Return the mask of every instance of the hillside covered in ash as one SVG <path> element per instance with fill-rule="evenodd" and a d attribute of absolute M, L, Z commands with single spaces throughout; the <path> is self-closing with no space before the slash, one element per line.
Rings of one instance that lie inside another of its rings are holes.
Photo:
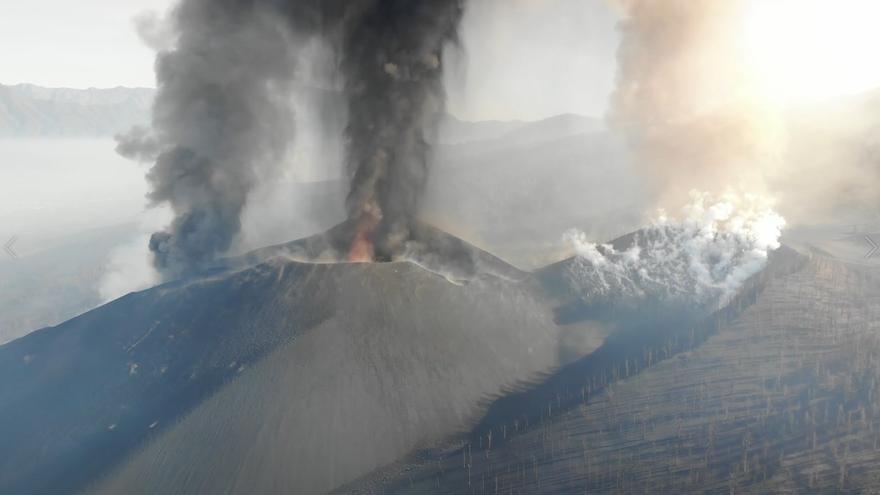
<path fill-rule="evenodd" d="M 880 282 L 876 269 L 819 254 L 801 255 L 784 247 L 772 255 L 768 268 L 752 279 L 727 307 L 696 324 L 673 327 L 665 335 L 633 334 L 623 341 L 609 338 L 599 350 L 562 369 L 537 388 L 498 401 L 478 429 L 444 448 L 427 451 L 345 488 L 338 493 L 614 493 L 626 492 L 729 493 L 863 492 L 877 486 L 880 470 L 878 383 L 880 379 L 880 342 L 877 337 Z M 544 404 L 527 415 L 521 404 Z"/>

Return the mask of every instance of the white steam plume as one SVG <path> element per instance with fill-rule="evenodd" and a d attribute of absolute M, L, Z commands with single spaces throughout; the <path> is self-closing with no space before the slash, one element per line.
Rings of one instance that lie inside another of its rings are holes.
<path fill-rule="evenodd" d="M 607 115 L 610 127 L 626 138 L 638 169 L 645 178 L 651 205 L 668 207 L 682 204 L 691 188 L 717 193 L 730 189 L 779 198 L 778 208 L 792 223 L 808 223 L 876 211 L 879 194 L 873 184 L 878 180 L 877 126 L 880 102 L 876 94 L 857 98 L 853 103 L 788 107 L 767 84 L 766 68 L 759 64 L 761 53 L 774 49 L 770 39 L 751 39 L 755 13 L 783 8 L 767 0 L 610 0 L 621 8 L 617 82 Z M 783 16 L 770 24 L 776 36 L 785 39 L 794 29 Z M 818 66 L 822 61 L 810 46 L 802 46 L 794 54 Z M 795 25 L 803 12 L 794 7 L 799 2 L 789 2 L 789 10 L 781 10 Z M 804 86 L 814 86 L 817 81 L 804 81 Z"/>
<path fill-rule="evenodd" d="M 564 235 L 577 252 L 576 262 L 571 265 L 569 276 L 574 287 L 586 298 L 611 294 L 701 305 L 722 304 L 734 295 L 745 280 L 765 267 L 769 253 L 780 246 L 779 239 L 786 221 L 772 209 L 769 201 L 758 197 L 729 194 L 716 198 L 708 194 L 691 191 L 691 201 L 683 210 L 682 218 L 674 220 L 661 213 L 651 225 L 635 234 L 634 243 L 622 252 L 607 244 L 599 245 L 589 242 L 581 231 L 571 230 Z"/>
<path fill-rule="evenodd" d="M 610 101 L 609 124 L 628 138 L 637 164 L 654 188 L 652 199 L 657 206 L 668 207 L 682 205 L 691 189 L 719 193 L 729 188 L 755 193 L 766 193 L 765 176 L 776 168 L 783 143 L 776 108 L 766 105 L 755 85 L 739 39 L 746 0 L 717 1 L 707 0 L 620 0 L 625 16 L 619 25 L 621 41 L 618 53 L 617 86 Z"/>

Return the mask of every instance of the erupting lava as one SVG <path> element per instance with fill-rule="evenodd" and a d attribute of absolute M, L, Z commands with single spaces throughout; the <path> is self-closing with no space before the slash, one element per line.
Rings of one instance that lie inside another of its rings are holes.
<path fill-rule="evenodd" d="M 374 233 L 380 222 L 379 218 L 375 215 L 368 212 L 364 212 L 358 221 L 357 228 L 348 253 L 348 261 L 358 263 L 368 263 L 375 261 L 374 237 Z"/>

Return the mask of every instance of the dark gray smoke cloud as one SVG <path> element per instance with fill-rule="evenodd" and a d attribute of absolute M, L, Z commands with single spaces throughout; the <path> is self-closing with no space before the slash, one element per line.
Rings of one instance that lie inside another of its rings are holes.
<path fill-rule="evenodd" d="M 442 82 L 443 48 L 447 43 L 457 41 L 457 29 L 463 14 L 463 0 L 369 0 L 349 3 L 350 9 L 341 40 L 342 54 L 341 63 L 349 109 L 348 140 L 348 166 L 353 181 L 346 205 L 350 217 L 372 232 L 376 257 L 381 259 L 400 254 L 403 245 L 410 237 L 410 225 L 423 192 L 428 172 L 428 142 L 430 134 L 436 131 L 437 120 L 444 109 L 445 96 Z"/>
<path fill-rule="evenodd" d="M 135 132 L 121 138 L 119 150 L 131 156 L 155 155 L 155 164 L 147 176 L 152 189 L 148 197 L 153 204 L 169 203 L 174 213 L 174 220 L 167 230 L 155 233 L 149 242 L 157 268 L 167 277 L 179 276 L 196 269 L 230 247 L 240 229 L 240 216 L 249 193 L 262 174 L 270 174 L 280 163 L 293 136 L 294 120 L 289 101 L 295 66 L 295 38 L 271 2 L 249 2 L 237 0 L 185 0 L 172 13 L 171 26 L 177 38 L 174 49 L 158 53 L 156 61 L 158 92 L 153 112 L 153 137 Z"/>
<path fill-rule="evenodd" d="M 465 0 L 183 0 L 171 15 L 171 31 L 176 38 L 173 48 L 159 53 L 156 63 L 158 90 L 151 134 L 136 130 L 119 138 L 119 152 L 134 158 L 156 160 L 147 177 L 153 188 L 148 198 L 155 204 L 169 203 L 176 217 L 166 231 L 154 233 L 149 243 L 158 269 L 170 278 L 194 271 L 230 248 L 240 230 L 241 215 L 249 194 L 259 180 L 273 177 L 294 138 L 294 115 L 290 104 L 299 45 L 311 36 L 322 35 L 332 46 L 348 103 L 347 158 L 352 185 L 346 206 L 352 221 L 367 228 L 356 231 L 378 247 L 377 255 L 387 257 L 403 248 L 427 175 L 428 137 L 443 106 L 442 51 L 445 44 L 455 39 Z"/>

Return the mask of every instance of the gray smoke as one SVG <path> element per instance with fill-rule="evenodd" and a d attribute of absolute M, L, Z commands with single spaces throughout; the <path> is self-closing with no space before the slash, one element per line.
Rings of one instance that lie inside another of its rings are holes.
<path fill-rule="evenodd" d="M 179 276 L 197 269 L 230 247 L 240 229 L 240 215 L 250 192 L 262 174 L 271 174 L 280 163 L 293 136 L 294 120 L 289 101 L 295 65 L 294 37 L 271 2 L 248 2 L 237 0 L 185 0 L 174 10 L 170 23 L 177 40 L 173 49 L 159 52 L 156 61 L 158 92 L 153 111 L 153 136 L 134 132 L 120 138 L 119 150 L 129 156 L 144 158 L 154 155 L 155 163 L 147 177 L 152 188 L 148 199 L 154 204 L 169 203 L 175 218 L 166 230 L 152 234 L 150 245 L 156 267 L 167 277 Z"/>
<path fill-rule="evenodd" d="M 349 109 L 348 140 L 348 165 L 352 180 L 346 207 L 350 218 L 358 222 L 360 233 L 371 238 L 366 240 L 374 249 L 374 258 L 386 259 L 399 254 L 410 237 L 410 227 L 427 179 L 430 134 L 436 131 L 437 120 L 444 108 L 445 96 L 442 83 L 443 49 L 447 43 L 457 41 L 457 29 L 463 14 L 463 0 L 368 0 L 349 3 L 349 14 L 341 40 L 342 52 L 341 63 Z"/>
<path fill-rule="evenodd" d="M 230 248 L 241 228 L 241 213 L 256 183 L 274 177 L 294 137 L 294 115 L 291 103 L 298 49 L 309 37 L 321 35 L 332 45 L 348 104 L 347 159 L 352 184 L 346 206 L 353 223 L 359 226 L 352 234 L 368 241 L 372 258 L 374 242 L 383 258 L 402 248 L 427 176 L 428 138 L 443 107 L 442 52 L 445 43 L 455 40 L 464 0 L 286 0 L 183 0 L 170 17 L 170 31 L 176 38 L 173 48 L 158 53 L 156 64 L 158 88 L 151 133 L 135 130 L 119 138 L 118 152 L 135 159 L 156 161 L 147 176 L 152 188 L 149 198 L 153 204 L 169 203 L 175 216 L 170 227 L 151 236 L 150 245 L 156 266 L 167 278 L 184 275 L 200 268 Z"/>

